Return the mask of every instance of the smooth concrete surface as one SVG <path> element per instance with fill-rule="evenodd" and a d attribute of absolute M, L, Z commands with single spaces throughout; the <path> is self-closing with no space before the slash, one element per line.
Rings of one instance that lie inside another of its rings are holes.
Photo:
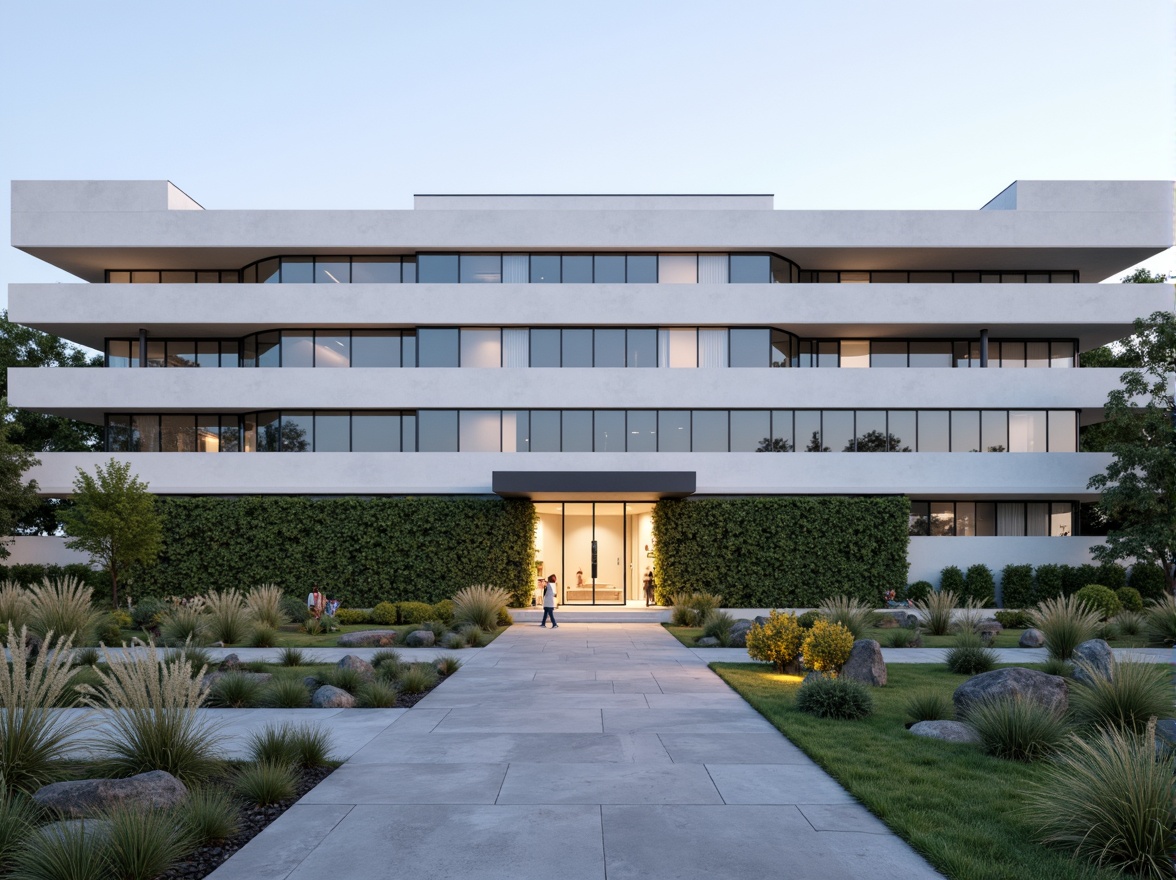
<path fill-rule="evenodd" d="M 386 724 L 329 777 L 213 874 L 214 880 L 363 880 L 421 871 L 434 878 L 509 878 L 513 880 L 594 880 L 726 877 L 935 878 L 941 876 L 705 667 L 716 653 L 686 649 L 657 624 L 579 623 L 569 619 L 555 630 L 517 624 L 480 652 L 463 652 L 464 666 L 416 705 Z M 334 715 L 326 724 L 345 723 L 362 709 Z"/>

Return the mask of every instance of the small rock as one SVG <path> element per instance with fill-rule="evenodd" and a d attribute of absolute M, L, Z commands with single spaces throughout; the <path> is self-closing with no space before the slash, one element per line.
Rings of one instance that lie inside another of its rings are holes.
<path fill-rule="evenodd" d="M 306 688 L 312 692 L 317 690 L 322 684 L 321 680 L 314 676 L 307 676 L 303 678 L 303 683 Z"/>
<path fill-rule="evenodd" d="M 339 636 L 337 643 L 339 647 L 388 647 L 395 644 L 397 637 L 396 631 L 390 630 L 369 630 L 346 633 Z"/>
<path fill-rule="evenodd" d="M 730 630 L 729 637 L 730 647 L 746 648 L 746 637 L 752 625 L 752 620 L 741 619 L 734 622 Z"/>
<path fill-rule="evenodd" d="M 753 624 L 761 626 L 766 626 L 768 623 L 770 618 L 765 616 L 760 615 L 755 617 L 753 621 Z"/>
<path fill-rule="evenodd" d="M 976 732 L 968 725 L 962 722 L 946 720 L 929 720 L 916 723 L 909 728 L 909 732 L 915 735 L 949 742 L 974 744 L 979 743 L 980 739 Z"/>
<path fill-rule="evenodd" d="M 369 680 L 374 677 L 374 667 L 368 662 L 354 655 L 346 655 L 336 664 L 339 669 L 351 669 L 363 676 L 365 680 Z"/>
<path fill-rule="evenodd" d="M 432 647 L 435 643 L 435 637 L 431 630 L 415 630 L 407 635 L 404 643 L 406 647 Z"/>
<path fill-rule="evenodd" d="M 871 639 L 861 639 L 854 642 L 850 655 L 840 673 L 840 677 L 861 682 L 873 686 L 885 686 L 887 682 L 887 669 L 883 659 L 880 643 Z"/>
<path fill-rule="evenodd" d="M 715 637 L 701 637 L 696 640 L 695 645 L 696 647 L 703 648 L 717 647 L 721 644 L 719 639 Z"/>
<path fill-rule="evenodd" d="M 976 627 L 976 632 L 980 635 L 981 639 L 984 644 L 989 644 L 994 640 L 996 635 L 1004 631 L 1004 626 L 995 620 L 983 620 Z"/>
<path fill-rule="evenodd" d="M 971 706 L 981 701 L 1016 697 L 1037 702 L 1045 708 L 1061 713 L 1066 711 L 1068 704 L 1068 690 L 1065 678 L 1021 667 L 1008 667 L 980 674 L 969 679 L 959 686 L 952 696 L 959 717 L 964 717 Z"/>
<path fill-rule="evenodd" d="M 1102 639 L 1093 639 L 1082 643 L 1075 648 L 1072 656 L 1074 681 L 1086 684 L 1092 684 L 1096 677 L 1109 681 L 1113 680 L 1115 661 L 1113 653 L 1108 643 Z"/>
<path fill-rule="evenodd" d="M 1040 648 L 1045 646 L 1046 639 L 1044 633 L 1035 628 L 1025 629 L 1019 640 L 1019 647 L 1026 648 Z"/>
<path fill-rule="evenodd" d="M 168 772 L 156 770 L 123 779 L 96 779 L 54 783 L 37 790 L 32 799 L 43 808 L 70 818 L 86 818 L 118 805 L 142 809 L 165 809 L 178 805 L 187 797 L 187 788 Z"/>
<path fill-rule="evenodd" d="M 241 661 L 236 653 L 230 653 L 221 660 L 220 665 L 220 669 L 225 672 L 239 670 L 241 666 Z"/>
<path fill-rule="evenodd" d="M 330 685 L 325 685 L 318 688 L 311 697 L 311 708 L 352 708 L 356 705 L 354 697 L 346 691 Z"/>

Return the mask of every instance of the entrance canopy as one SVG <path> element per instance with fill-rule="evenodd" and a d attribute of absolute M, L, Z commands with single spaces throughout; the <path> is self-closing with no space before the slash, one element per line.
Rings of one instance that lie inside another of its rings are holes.
<path fill-rule="evenodd" d="M 569 501 L 582 500 L 607 501 L 611 500 L 654 501 L 663 498 L 678 498 L 693 494 L 696 490 L 696 473 L 692 471 L 494 471 L 492 475 L 492 491 L 502 497 L 522 497 L 538 501 L 553 500 Z"/>

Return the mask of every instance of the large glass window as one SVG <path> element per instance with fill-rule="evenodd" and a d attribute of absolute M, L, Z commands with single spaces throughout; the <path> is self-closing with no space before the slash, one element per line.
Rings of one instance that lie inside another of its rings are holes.
<path fill-rule="evenodd" d="M 593 257 L 589 255 L 563 255 L 562 260 L 562 283 L 593 283 Z"/>
<path fill-rule="evenodd" d="M 627 367 L 657 367 L 657 345 L 658 331 L 654 329 L 631 329 L 626 332 L 627 362 Z"/>
<path fill-rule="evenodd" d="M 459 331 L 454 328 L 423 328 L 418 331 L 418 365 L 423 368 L 430 367 L 459 367 Z"/>
<path fill-rule="evenodd" d="M 559 452 L 561 448 L 561 415 L 559 410 L 535 410 L 530 413 L 531 430 L 530 435 L 530 446 L 532 452 Z"/>
<path fill-rule="evenodd" d="M 462 329 L 461 334 L 461 366 L 473 368 L 497 368 L 501 366 L 501 331 L 497 329 Z"/>
<path fill-rule="evenodd" d="M 352 283 L 399 283 L 401 279 L 401 264 L 399 258 L 372 256 L 357 256 L 352 259 L 351 270 Z"/>
<path fill-rule="evenodd" d="M 357 330 L 351 334 L 351 363 L 352 367 L 373 368 L 384 368 L 399 367 L 401 363 L 401 347 L 400 332 L 393 330 Z"/>
<path fill-rule="evenodd" d="M 1009 452 L 1045 452 L 1047 447 L 1046 440 L 1047 418 L 1045 411 L 1009 411 Z"/>
<path fill-rule="evenodd" d="M 697 254 L 660 254 L 658 258 L 658 283 L 684 283 L 693 284 L 697 283 Z"/>
<path fill-rule="evenodd" d="M 1001 410 L 986 410 L 981 412 L 981 438 L 984 450 L 988 452 L 1006 452 L 1009 448 L 1008 423 L 1008 412 Z"/>
<path fill-rule="evenodd" d="M 497 254 L 461 254 L 460 259 L 460 283 L 502 283 L 502 257 Z"/>
<path fill-rule="evenodd" d="M 351 283 L 351 267 L 349 258 L 336 259 L 324 258 L 318 258 L 315 262 L 315 282 L 340 284 Z"/>
<path fill-rule="evenodd" d="M 526 452 L 530 450 L 530 425 L 529 412 L 525 410 L 507 410 L 502 412 L 502 452 Z"/>
<path fill-rule="evenodd" d="M 909 366 L 913 368 L 951 368 L 953 364 L 953 355 L 952 344 L 948 341 L 915 340 L 910 342 L 909 357 Z"/>
<path fill-rule="evenodd" d="M 864 410 L 856 412 L 856 431 L 855 452 L 888 452 L 887 423 L 887 413 L 883 410 Z"/>
<path fill-rule="evenodd" d="M 591 452 L 593 448 L 593 412 L 589 410 L 563 410 L 562 415 L 562 451 L 569 452 Z"/>
<path fill-rule="evenodd" d="M 771 350 L 770 333 L 768 329 L 733 328 L 729 331 L 730 345 L 730 367 L 735 368 L 758 367 L 770 367 Z"/>
<path fill-rule="evenodd" d="M 658 414 L 659 435 L 658 440 L 658 452 L 687 452 L 691 451 L 690 430 L 690 410 L 661 410 Z"/>
<path fill-rule="evenodd" d="M 729 260 L 729 283 L 767 283 L 771 282 L 770 265 L 770 259 L 768 255 L 760 254 L 731 254 Z"/>
<path fill-rule="evenodd" d="M 422 410 L 417 413 L 419 452 L 458 452 L 458 425 L 457 410 Z"/>
<path fill-rule="evenodd" d="M 547 254 L 532 254 L 530 260 L 530 283 L 559 283 L 561 279 L 560 274 L 560 256 Z"/>
<path fill-rule="evenodd" d="M 593 364 L 593 331 L 589 329 L 564 329 L 562 333 L 562 366 L 572 368 L 590 368 Z"/>
<path fill-rule="evenodd" d="M 419 254 L 417 261 L 418 283 L 458 283 L 460 279 L 459 266 L 459 256 L 455 254 Z"/>
<path fill-rule="evenodd" d="M 294 331 L 284 331 L 281 335 L 281 364 L 283 368 L 295 367 L 299 368 L 310 367 L 314 366 L 314 352 L 313 333 L 302 333 Z"/>
<path fill-rule="evenodd" d="M 318 331 L 315 336 L 314 367 L 319 368 L 345 368 L 350 366 L 350 336 L 347 332 L 337 333 Z"/>
<path fill-rule="evenodd" d="M 594 283 L 625 283 L 625 257 L 621 255 L 595 255 L 594 260 Z"/>
<path fill-rule="evenodd" d="M 281 338 L 278 332 L 259 333 L 257 337 L 257 366 L 263 368 L 276 368 L 281 366 Z"/>
<path fill-rule="evenodd" d="M 657 412 L 652 410 L 629 410 L 627 414 L 627 452 L 657 452 L 657 447 L 658 431 Z"/>
<path fill-rule="evenodd" d="M 281 283 L 313 283 L 314 279 L 313 265 L 314 261 L 313 257 L 283 257 L 281 261 Z"/>
<path fill-rule="evenodd" d="M 852 452 L 855 448 L 855 428 L 854 411 L 829 410 L 824 412 L 822 431 L 823 446 L 834 452 Z"/>
<path fill-rule="evenodd" d="M 794 416 L 795 450 L 802 452 L 826 452 L 831 451 L 829 446 L 822 443 L 821 424 L 821 412 L 817 410 L 796 410 Z"/>
<path fill-rule="evenodd" d="M 624 410 L 601 410 L 595 412 L 594 423 L 594 438 L 593 447 L 596 452 L 626 452 L 626 437 L 625 414 Z"/>
<path fill-rule="evenodd" d="M 627 255 L 627 266 L 626 277 L 627 283 L 638 283 L 649 284 L 658 282 L 658 258 L 654 255 Z"/>
<path fill-rule="evenodd" d="M 1048 451 L 1053 452 L 1077 452 L 1077 443 L 1076 414 L 1072 411 L 1048 411 Z"/>
<path fill-rule="evenodd" d="M 728 452 L 729 441 L 728 432 L 728 412 L 724 410 L 695 410 L 692 416 L 692 450 L 698 452 Z"/>
<path fill-rule="evenodd" d="M 314 415 L 314 452 L 346 452 L 350 450 L 350 418 L 348 412 L 319 412 Z"/>
<path fill-rule="evenodd" d="M 924 410 L 918 412 L 918 427 L 917 450 L 921 452 L 950 452 L 949 415 L 947 411 Z"/>
<path fill-rule="evenodd" d="M 896 410 L 888 412 L 888 452 L 911 452 L 916 448 L 917 428 L 916 412 L 909 410 Z"/>
<path fill-rule="evenodd" d="M 598 368 L 609 368 L 624 367 L 626 350 L 625 331 L 621 329 L 596 329 L 593 335 L 594 354 L 593 365 Z"/>
<path fill-rule="evenodd" d="M 282 411 L 281 416 L 280 439 L 280 452 L 310 452 L 314 450 L 314 426 L 313 413 L 306 411 Z"/>
<path fill-rule="evenodd" d="M 979 452 L 981 448 L 980 443 L 980 412 L 975 410 L 951 411 L 951 452 Z"/>
<path fill-rule="evenodd" d="M 793 433 L 794 417 L 793 410 L 774 410 L 772 414 L 771 422 L 772 426 L 771 443 L 764 447 L 757 447 L 757 451 L 778 452 L 790 452 L 796 450 Z"/>
<path fill-rule="evenodd" d="M 499 452 L 501 448 L 501 416 L 498 410 L 481 411 L 477 410 L 462 410 L 460 414 L 460 452 Z"/>
<path fill-rule="evenodd" d="M 169 414 L 161 416 L 161 452 L 191 452 L 196 450 L 195 433 L 195 417 L 191 415 L 174 415 Z"/>
<path fill-rule="evenodd" d="M 543 328 L 530 330 L 530 367 L 559 367 L 561 363 L 561 330 Z"/>
<path fill-rule="evenodd" d="M 730 452 L 752 452 L 771 447 L 771 423 L 769 410 L 738 410 L 730 412 Z"/>
<path fill-rule="evenodd" d="M 279 413 L 275 411 L 257 413 L 255 424 L 255 449 L 260 452 L 278 452 L 280 443 L 280 420 Z"/>
<path fill-rule="evenodd" d="M 907 368 L 907 341 L 875 340 L 870 343 L 870 368 Z"/>
<path fill-rule="evenodd" d="M 401 418 L 400 413 L 386 412 L 357 412 L 352 415 L 351 424 L 351 449 L 357 452 L 398 452 L 401 448 Z"/>

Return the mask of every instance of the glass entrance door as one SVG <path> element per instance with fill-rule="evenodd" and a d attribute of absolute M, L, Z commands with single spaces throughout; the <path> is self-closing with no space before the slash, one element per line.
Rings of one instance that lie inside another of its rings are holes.
<path fill-rule="evenodd" d="M 556 574 L 561 604 L 625 605 L 626 600 L 641 597 L 641 577 L 646 567 L 646 550 L 650 541 L 648 520 L 653 506 L 647 503 L 603 502 L 539 502 L 535 505 L 538 518 L 535 543 L 537 567 L 536 586 L 541 591 L 541 581 L 551 574 Z M 643 557 L 635 563 L 635 556 L 639 551 Z"/>

